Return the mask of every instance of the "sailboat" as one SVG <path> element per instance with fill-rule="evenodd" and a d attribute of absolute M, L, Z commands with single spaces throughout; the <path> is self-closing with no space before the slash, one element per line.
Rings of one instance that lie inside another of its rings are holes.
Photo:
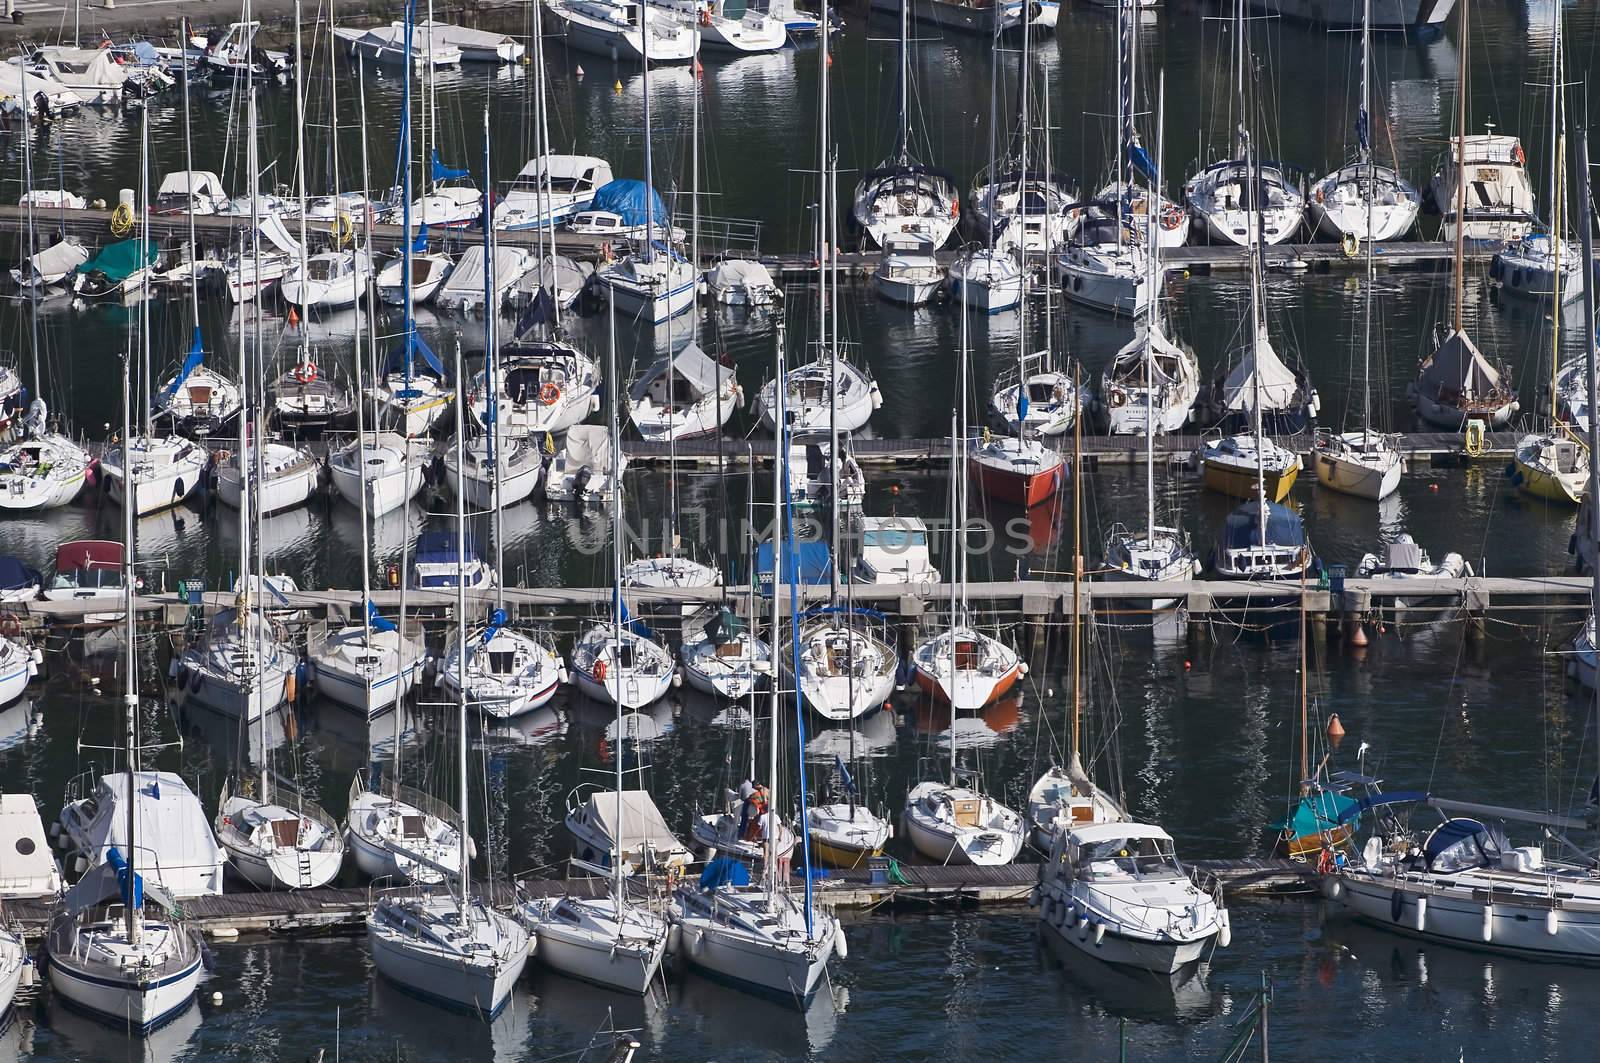
<path fill-rule="evenodd" d="M 1305 200 L 1288 171 L 1279 165 L 1262 164 L 1245 123 L 1247 59 L 1250 55 L 1246 0 L 1234 0 L 1233 33 L 1235 44 L 1233 59 L 1234 89 L 1240 112 L 1234 158 L 1211 164 L 1189 179 L 1185 186 L 1185 197 L 1191 213 L 1204 224 L 1211 238 L 1222 243 L 1243 246 L 1284 243 L 1298 233 L 1304 220 Z"/>
<path fill-rule="evenodd" d="M 471 893 L 469 809 L 468 696 L 464 687 L 457 691 L 458 791 L 460 818 L 453 884 L 447 875 L 444 889 L 426 890 L 419 894 L 393 892 L 381 896 L 367 917 L 367 938 L 375 966 L 381 975 L 410 994 L 490 1020 L 503 1009 L 530 953 L 528 932 L 522 924 Z M 456 592 L 457 653 L 466 658 L 466 588 L 458 581 Z M 466 535 L 465 499 L 458 495 L 456 503 L 458 549 L 464 551 Z M 464 403 L 457 402 L 457 436 L 464 430 Z M 457 354 L 457 378 L 462 377 Z"/>
<path fill-rule="evenodd" d="M 1054 256 L 1053 272 L 1066 297 L 1078 303 L 1119 315 L 1142 316 L 1158 297 L 1162 274 L 1147 267 L 1148 243 L 1132 225 L 1133 205 L 1130 190 L 1134 187 L 1133 174 L 1140 171 L 1148 178 L 1155 176 L 1135 132 L 1135 48 L 1134 9 L 1129 0 L 1118 0 L 1119 41 L 1116 53 L 1117 139 L 1113 180 L 1096 199 L 1097 206 Z M 1139 203 L 1146 208 L 1161 201 L 1161 188 L 1153 182 Z M 1147 218 L 1143 230 L 1159 229 Z"/>
<path fill-rule="evenodd" d="M 1022 299 L 1022 269 L 1018 262 L 1018 248 L 1003 252 L 996 249 L 996 238 L 1001 230 L 995 219 L 989 219 L 989 224 L 982 226 L 984 241 L 983 246 L 963 251 L 950 267 L 948 281 L 951 293 L 967 309 L 992 314 L 1014 309 Z M 991 42 L 990 119 L 988 133 L 988 173 L 994 173 L 997 167 L 996 136 L 999 119 L 999 75 L 1001 48 L 1001 20 L 997 19 Z M 1025 169 L 1029 63 L 1026 56 L 1030 35 L 1024 35 L 1020 97 Z"/>
<path fill-rule="evenodd" d="M 1420 192 L 1401 177 L 1396 169 L 1376 163 L 1371 144 L 1370 81 L 1372 2 L 1364 0 L 1362 7 L 1361 60 L 1361 94 L 1356 123 L 1358 151 L 1355 159 L 1316 183 L 1311 192 L 1311 212 L 1320 231 L 1336 239 L 1352 238 L 1365 242 L 1394 240 L 1408 233 L 1414 227 L 1421 204 Z"/>
<path fill-rule="evenodd" d="M 149 918 L 145 909 L 150 901 L 175 914 L 177 906 L 171 893 L 141 876 L 140 869 L 153 851 L 138 832 L 148 819 L 139 814 L 139 789 L 145 784 L 160 787 L 155 773 L 139 772 L 139 674 L 137 616 L 134 606 L 134 514 L 131 506 L 122 511 L 125 542 L 122 577 L 125 631 L 124 755 L 123 794 L 127 816 L 124 832 L 125 852 L 116 846 L 65 895 L 54 910 L 43 948 L 43 966 L 55 993 L 71 1005 L 119 1029 L 140 1037 L 190 1008 L 201 976 L 202 958 L 198 933 L 175 917 Z M 126 359 L 122 378 L 124 467 L 131 463 L 127 450 L 133 427 L 130 359 Z"/>
<path fill-rule="evenodd" d="M 781 822 L 778 812 L 779 751 L 782 745 L 779 722 L 783 694 L 778 683 L 772 683 L 768 772 L 773 788 L 760 829 L 763 881 L 753 885 L 746 867 L 730 857 L 712 860 L 698 882 L 683 883 L 672 895 L 670 914 L 691 967 L 743 990 L 775 998 L 804 1010 L 825 975 L 827 962 L 836 952 L 842 959 L 848 950 L 838 918 L 822 911 L 814 901 L 808 840 L 802 842 L 804 893 L 797 898 L 786 880 L 791 832 Z M 774 592 L 772 596 L 772 642 L 775 647 L 786 645 L 780 635 L 783 603 L 776 585 L 778 574 L 788 568 L 791 625 L 798 622 L 797 560 L 783 552 L 787 525 L 792 520 L 785 495 L 787 461 L 783 460 L 784 434 L 779 433 L 779 459 L 772 463 L 776 517 L 774 524 Z M 794 708 L 800 755 L 799 795 L 803 822 L 807 798 L 800 694 L 796 690 Z M 797 631 L 791 626 L 787 652 L 794 670 L 799 671 Z M 779 368 L 782 372 L 783 324 L 779 318 Z M 778 424 L 787 421 L 780 404 Z"/>
<path fill-rule="evenodd" d="M 1454 241 L 1453 327 L 1449 333 L 1441 336 L 1434 352 L 1422 361 L 1409 395 L 1421 420 L 1451 431 L 1462 430 L 1469 421 L 1481 421 L 1488 429 L 1506 425 L 1520 408 L 1507 366 L 1494 367 L 1465 332 L 1463 314 L 1465 291 L 1465 240 L 1469 235 L 1469 225 L 1454 225 L 1441 232 Z M 1457 84 L 1457 135 L 1454 142 L 1458 169 L 1469 164 L 1466 128 L 1466 66 L 1470 39 L 1469 0 L 1461 0 L 1460 57 Z M 1466 182 L 1454 181 L 1454 217 L 1466 217 Z"/>
<path fill-rule="evenodd" d="M 590 627 L 574 644 L 570 670 L 581 692 L 597 701 L 617 703 L 633 711 L 660 700 L 677 681 L 672 656 L 641 621 L 630 619 L 622 591 L 627 582 L 622 556 L 622 494 L 620 482 L 609 492 L 613 529 L 612 541 L 613 611 L 623 619 L 615 624 L 603 621 Z M 692 587 L 711 583 L 685 566 L 706 567 L 682 558 L 657 558 L 670 564 L 653 571 L 652 585 L 670 585 L 682 575 Z M 617 408 L 614 401 L 609 412 L 609 448 L 613 454 L 621 454 Z M 615 380 L 616 310 L 614 303 L 608 314 L 610 334 L 610 376 Z M 713 569 L 710 576 L 720 578 Z"/>
<path fill-rule="evenodd" d="M 1156 432 L 1176 429 L 1174 411 L 1182 409 L 1185 417 L 1198 379 L 1193 354 L 1166 338 L 1159 306 L 1154 306 L 1141 323 L 1136 338 L 1120 350 L 1106 371 L 1103 389 L 1111 401 L 1113 431 L 1119 426 L 1118 412 L 1125 414 L 1121 426 L 1136 424 L 1145 436 L 1145 524 L 1142 532 L 1132 531 L 1118 523 L 1108 531 L 1104 549 L 1108 579 L 1151 581 L 1187 580 L 1199 574 L 1201 566 L 1191 547 L 1186 531 L 1156 524 L 1154 439 Z M 1160 243 L 1153 226 L 1145 230 L 1152 273 L 1159 276 Z M 1151 177 L 1151 189 L 1160 189 L 1160 150 Z M 1164 124 L 1164 76 L 1161 82 L 1158 126 Z M 1075 429 L 1081 447 L 1081 426 Z M 1158 150 L 1163 132 L 1158 130 Z"/>
<path fill-rule="evenodd" d="M 629 419 L 644 440 L 658 442 L 699 438 L 718 432 L 743 402 L 743 395 L 732 368 L 713 360 L 692 340 L 680 353 L 659 360 L 647 369 L 630 387 L 625 400 Z"/>
<path fill-rule="evenodd" d="M 238 385 L 204 366 L 204 349 L 198 323 L 198 276 L 191 278 L 190 301 L 194 339 L 179 372 L 163 385 L 158 394 L 146 394 L 142 430 L 123 451 L 122 460 L 101 461 L 101 470 L 108 479 L 110 497 L 119 505 L 129 505 L 141 517 L 181 504 L 198 488 L 210 458 L 205 448 L 183 437 L 185 428 L 192 435 L 206 434 L 236 419 L 243 405 Z M 141 358 L 147 389 L 151 370 L 148 271 L 141 282 L 145 289 L 139 312 Z M 148 196 L 148 110 L 141 113 L 141 192 Z M 154 432 L 158 414 L 164 412 L 178 434 L 159 437 Z M 191 215 L 191 247 L 195 245 Z"/>
<path fill-rule="evenodd" d="M 1403 473 L 1403 462 L 1394 439 L 1372 430 L 1372 401 L 1371 356 L 1375 278 L 1373 246 L 1381 225 L 1376 216 L 1380 203 L 1376 191 L 1381 179 L 1367 143 L 1367 66 L 1370 48 L 1370 0 L 1366 0 L 1363 28 L 1362 107 L 1358 128 L 1362 138 L 1362 157 L 1356 165 L 1367 167 L 1368 193 L 1360 201 L 1369 217 L 1360 229 L 1352 229 L 1346 216 L 1338 224 L 1359 238 L 1365 235 L 1363 335 L 1362 422 L 1361 430 L 1336 433 L 1319 431 L 1316 438 L 1312 466 L 1319 484 L 1334 491 L 1379 501 L 1397 490 Z"/>
<path fill-rule="evenodd" d="M 319 431 L 345 423 L 352 412 L 352 395 L 334 376 L 328 365 L 318 366 L 310 351 L 309 329 L 300 328 L 300 341 L 294 364 L 285 370 L 267 389 L 275 423 L 282 429 L 300 432 Z M 296 158 L 299 230 L 297 267 L 280 281 L 292 290 L 298 279 L 310 276 L 307 234 L 308 216 L 304 132 L 306 124 L 302 57 L 298 47 L 295 54 Z M 330 66 L 331 166 L 336 208 L 339 204 L 337 188 L 339 181 L 338 73 Z M 347 211 L 335 210 L 332 227 L 336 244 L 354 236 L 354 226 Z M 352 261 L 369 266 L 365 274 L 351 275 L 356 288 L 352 301 L 358 300 L 370 276 L 370 253 L 352 253 Z M 256 155 L 254 114 L 252 110 L 249 152 L 252 161 Z M 259 225 L 253 225 L 255 249 L 259 256 Z M 263 270 L 258 256 L 255 271 L 258 276 Z M 249 163 L 251 173 L 258 172 L 255 161 Z M 297 300 L 286 292 L 285 298 L 293 304 Z M 367 207 L 363 197 L 359 209 Z"/>
<path fill-rule="evenodd" d="M 38 285 L 28 285 L 28 293 L 35 396 L 19 425 L 15 417 L 6 417 L 13 432 L 20 426 L 19 437 L 0 449 L 0 512 L 29 512 L 62 507 L 74 501 L 87 481 L 91 462 L 88 452 L 58 430 L 52 430 L 44 397 L 44 357 L 38 325 Z M 20 405 L 22 394 L 20 377 L 7 368 L 5 384 L 16 386 L 5 398 L 8 410 Z M 25 196 L 28 257 L 34 254 L 34 199 Z M 31 188 L 32 177 L 30 137 L 23 137 L 24 188 Z"/>
<path fill-rule="evenodd" d="M 960 222 L 960 198 L 955 179 L 946 171 L 920 163 L 910 154 L 910 4 L 901 4 L 898 77 L 899 95 L 897 138 L 894 154 L 877 168 L 866 173 L 856 186 L 851 217 L 855 225 L 874 247 L 885 247 L 890 237 L 922 237 L 935 252 L 949 242 Z"/>
<path fill-rule="evenodd" d="M 965 533 L 968 515 L 966 478 L 962 475 L 967 441 L 966 418 L 969 367 L 967 320 L 962 318 L 957 409 L 952 421 L 950 475 L 952 527 L 958 529 L 952 544 L 949 627 L 932 635 L 917 646 L 911 658 L 918 687 L 933 698 L 951 703 L 952 711 L 977 711 L 1007 695 L 1028 669 L 1014 648 L 978 629 L 971 619 L 966 599 L 968 550 Z"/>

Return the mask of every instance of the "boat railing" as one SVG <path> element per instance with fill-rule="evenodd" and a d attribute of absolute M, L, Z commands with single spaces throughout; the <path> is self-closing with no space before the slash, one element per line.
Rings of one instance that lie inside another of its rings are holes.
<path fill-rule="evenodd" d="M 700 249 L 702 256 L 735 258 L 744 257 L 755 258 L 759 256 L 762 221 L 755 219 L 730 218 L 701 215 L 696 219 L 690 214 L 679 212 L 672 217 L 672 226 L 688 233 L 694 232 L 697 220 Z"/>

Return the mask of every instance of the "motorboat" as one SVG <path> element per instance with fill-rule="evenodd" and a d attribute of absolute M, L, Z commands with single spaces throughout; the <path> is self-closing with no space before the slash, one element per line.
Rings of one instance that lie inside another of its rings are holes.
<path fill-rule="evenodd" d="M 609 503 L 618 481 L 626 465 L 626 456 L 613 452 L 609 433 L 603 425 L 576 425 L 568 431 L 563 445 L 546 471 L 545 490 L 547 499 L 558 502 L 573 502 L 596 505 Z"/>
<path fill-rule="evenodd" d="M 548 635 L 530 634 L 507 625 L 504 614 L 497 609 L 488 624 L 469 633 L 466 666 L 462 669 L 460 647 L 452 647 L 443 662 L 439 676 L 447 691 L 460 691 L 465 673 L 467 703 L 493 719 L 505 719 L 527 713 L 548 704 L 567 677 L 566 670 Z"/>
<path fill-rule="evenodd" d="M 462 61 L 492 63 L 519 63 L 526 56 L 526 47 L 515 36 L 451 24 L 432 19 L 423 19 L 415 22 L 415 31 L 421 33 L 429 43 L 437 42 L 447 48 L 454 45 L 460 52 Z"/>
<path fill-rule="evenodd" d="M 423 665 L 425 655 L 421 646 L 400 634 L 393 623 L 374 616 L 370 624 L 349 625 L 329 630 L 308 639 L 307 652 L 317 693 L 339 704 L 358 710 L 370 718 L 403 702 L 413 685 Z"/>
<path fill-rule="evenodd" d="M 35 77 L 61 84 L 82 102 L 98 106 L 126 102 L 138 103 L 173 85 L 173 79 L 161 69 L 134 67 L 120 63 L 109 48 L 81 48 L 62 45 L 47 45 L 35 48 L 24 57 L 12 60 Z"/>
<path fill-rule="evenodd" d="M 447 280 L 455 265 L 454 260 L 444 252 L 424 252 L 393 257 L 378 273 L 376 283 L 379 298 L 385 305 L 402 306 L 407 302 L 405 265 L 409 257 L 410 269 L 410 301 L 413 306 L 423 305 L 432 300 Z M 478 262 L 480 280 L 482 278 L 481 257 Z"/>
<path fill-rule="evenodd" d="M 463 313 L 475 311 L 498 312 L 532 263 L 532 259 L 522 249 L 498 246 L 494 249 L 492 292 L 487 284 L 486 264 L 488 260 L 482 245 L 474 244 L 464 249 L 459 260 L 434 297 L 435 305 L 441 310 Z"/>
<path fill-rule="evenodd" d="M 881 389 L 869 373 L 846 358 L 822 357 L 798 366 L 787 373 L 785 407 L 790 420 L 789 429 L 796 437 L 831 433 L 834 428 L 843 434 L 865 428 L 872 415 L 883 403 Z M 770 431 L 775 430 L 774 420 L 777 397 L 776 379 L 766 381 L 756 398 L 761 425 Z"/>
<path fill-rule="evenodd" d="M 564 255 L 548 253 L 537 257 L 511 294 L 512 307 L 532 313 L 532 306 L 544 293 L 560 311 L 571 311 L 588 288 L 595 271 L 595 264 L 586 260 L 580 261 Z"/>
<path fill-rule="evenodd" d="M 731 258 L 722 260 L 705 273 L 705 283 L 714 301 L 725 306 L 746 307 L 770 307 L 782 300 L 782 293 L 771 273 L 763 263 L 753 259 Z"/>
<path fill-rule="evenodd" d="M 940 582 L 940 572 L 931 564 L 927 524 L 919 518 L 860 516 L 855 531 L 858 539 L 855 562 L 850 575 L 852 582 L 882 585 L 906 585 L 930 589 Z"/>
<path fill-rule="evenodd" d="M 1231 580 L 1288 580 L 1301 578 L 1312 569 L 1315 560 L 1299 513 L 1258 496 L 1255 500 L 1242 503 L 1229 513 L 1219 533 L 1212 561 L 1218 577 Z"/>
<path fill-rule="evenodd" d="M 181 436 L 150 436 L 138 435 L 127 441 L 127 448 L 131 458 L 135 516 L 142 517 L 179 505 L 188 499 L 200 485 L 212 458 L 203 446 Z M 109 495 L 115 504 L 124 505 L 128 492 L 127 477 L 123 468 L 120 448 L 112 448 L 100 461 L 100 472 L 107 478 Z"/>
<path fill-rule="evenodd" d="M 280 295 L 287 303 L 304 311 L 314 310 L 321 311 L 340 309 L 355 305 L 366 291 L 372 279 L 373 265 L 370 253 L 364 249 L 321 251 L 306 258 L 303 266 L 297 265 L 287 271 L 279 282 Z"/>
<path fill-rule="evenodd" d="M 123 543 L 107 540 L 77 540 L 57 546 L 54 571 L 42 593 L 46 601 L 104 601 L 113 606 L 124 597 L 123 580 Z M 117 606 L 113 611 L 106 613 L 89 613 L 84 616 L 84 623 L 103 623 L 122 618 L 123 610 Z"/>
<path fill-rule="evenodd" d="M 920 782 L 908 792 L 902 817 L 902 832 L 917 853 L 941 865 L 998 866 L 1013 863 L 1025 843 L 1025 830 L 1021 817 L 974 786 L 940 781 Z"/>
<path fill-rule="evenodd" d="M 446 805 L 411 787 L 386 781 L 381 792 L 368 789 L 364 775 L 359 771 L 351 785 L 347 821 L 347 842 L 360 872 L 375 880 L 392 879 L 424 886 L 439 885 L 459 872 L 462 842 L 455 815 Z"/>
<path fill-rule="evenodd" d="M 1532 233 L 1510 243 L 1495 254 L 1490 267 L 1490 281 L 1503 294 L 1534 299 L 1548 304 L 1555 297 L 1558 282 L 1562 304 L 1581 299 L 1587 284 L 1579 242 L 1569 237 L 1558 240 L 1547 233 Z"/>
<path fill-rule="evenodd" d="M 1474 574 L 1471 565 L 1457 552 L 1448 553 L 1436 563 L 1409 533 L 1402 532 L 1384 546 L 1382 553 L 1369 552 L 1363 555 L 1355 570 L 1357 578 L 1381 581 L 1389 586 L 1400 587 L 1409 582 L 1419 587 L 1416 594 L 1393 596 L 1386 611 L 1392 622 L 1398 624 L 1404 622 L 1406 613 L 1442 596 L 1429 593 L 1429 580 L 1456 579 Z"/>
<path fill-rule="evenodd" d="M 706 694 L 735 701 L 743 700 L 765 682 L 772 669 L 771 651 L 765 642 L 755 637 L 728 607 L 711 605 L 685 620 L 679 652 L 685 678 L 690 686 Z"/>
<path fill-rule="evenodd" d="M 1519 138 L 1490 132 L 1452 137 L 1448 149 L 1425 194 L 1424 207 L 1441 215 L 1440 239 L 1450 242 L 1456 240 L 1458 200 L 1465 202 L 1461 223 L 1463 240 L 1507 244 L 1530 234 L 1537 223 L 1535 194 L 1526 171 L 1526 157 Z M 1458 155 L 1465 170 L 1472 175 L 1464 196 L 1457 184 Z"/>
<path fill-rule="evenodd" d="M 1023 299 L 1023 275 L 1014 255 L 989 248 L 979 248 L 961 253 L 950 266 L 948 280 L 950 295 L 968 310 L 990 314 L 1005 312 L 1016 308 Z"/>
<path fill-rule="evenodd" d="M 175 899 L 222 895 L 225 854 L 217 843 L 200 802 L 181 777 L 173 773 L 143 770 L 133 773 L 134 814 L 143 877 L 147 885 L 159 887 Z M 83 874 L 115 862 L 111 853 L 127 851 L 130 783 L 126 771 L 94 779 L 91 775 L 81 775 L 70 782 L 55 833 L 66 863 Z"/>
<path fill-rule="evenodd" d="M 336 450 L 330 455 L 329 466 L 335 488 L 349 504 L 360 507 L 365 493 L 368 516 L 375 518 L 400 508 L 422 488 L 428 453 L 427 445 L 415 443 L 393 432 L 369 431 Z"/>
<path fill-rule="evenodd" d="M 7 854 L 7 866 L 0 878 L 0 901 L 54 898 L 62 892 L 63 884 L 61 872 L 46 834 L 38 807 L 30 793 L 0 793 L 0 845 Z"/>
<path fill-rule="evenodd" d="M 89 259 L 89 252 L 77 238 L 67 237 L 25 258 L 20 265 L 9 271 L 13 281 L 20 288 L 47 288 L 62 285 Z"/>
<path fill-rule="evenodd" d="M 806 702 L 819 715 L 829 720 L 850 721 L 886 704 L 894 689 L 899 660 L 876 615 L 859 609 L 853 612 L 825 609 L 801 620 L 798 685 Z M 793 670 L 789 653 L 783 653 L 784 667 Z"/>
<path fill-rule="evenodd" d="M 498 578 L 494 568 L 483 561 L 474 543 L 469 540 L 463 544 L 458 542 L 459 537 L 453 532 L 428 531 L 418 538 L 413 554 L 412 567 L 408 577 L 408 587 L 421 590 L 442 590 L 462 586 L 469 590 L 485 590 L 497 586 Z"/>
<path fill-rule="evenodd" d="M 63 435 L 53 433 L 26 438 L 0 449 L 0 512 L 35 512 L 69 505 L 79 494 L 88 478 L 92 459 L 84 449 Z"/>
<path fill-rule="evenodd" d="M 145 291 L 160 260 L 160 253 L 155 240 L 147 238 L 118 241 L 101 247 L 92 258 L 81 265 L 72 275 L 71 291 L 85 300 L 127 299 L 140 295 Z"/>
<path fill-rule="evenodd" d="M 548 154 L 528 161 L 511 182 L 495 205 L 492 216 L 494 228 L 513 231 L 551 228 L 592 199 L 596 191 L 614 179 L 608 160 L 592 156 Z"/>
<path fill-rule="evenodd" d="M 693 439 L 717 433 L 743 403 L 743 395 L 732 367 L 713 361 L 693 341 L 677 354 L 656 361 L 630 386 L 625 400 L 626 414 L 644 441 L 659 442 Z"/>
<path fill-rule="evenodd" d="M 697 39 L 694 29 L 669 13 L 638 0 L 555 0 L 543 9 L 556 30 L 560 31 L 569 47 L 608 58 L 612 61 L 642 62 L 646 56 L 653 62 L 687 62 L 695 58 Z"/>
<path fill-rule="evenodd" d="M 409 65 L 414 69 L 425 70 L 459 66 L 463 57 L 462 49 L 450 41 L 446 34 L 423 30 L 420 23 L 415 26 L 408 41 L 405 24 L 398 22 L 387 25 L 360 29 L 337 27 L 333 31 L 335 38 L 343 42 L 351 55 L 382 64 Z"/>
<path fill-rule="evenodd" d="M 215 830 L 234 870 L 258 889 L 309 889 L 328 885 L 339 875 L 345 856 L 345 840 L 336 823 L 316 803 L 275 783 L 271 795 L 264 800 L 244 790 L 234 794 L 226 784 L 220 798 Z"/>
<path fill-rule="evenodd" d="M 889 301 L 912 307 L 921 306 L 931 301 L 945 282 L 946 272 L 933 253 L 934 247 L 928 238 L 919 234 L 889 233 L 881 241 L 882 253 L 873 274 L 874 284 L 880 296 Z"/>
<path fill-rule="evenodd" d="M 24 604 L 39 598 L 44 582 L 42 574 L 19 558 L 11 555 L 0 555 L 0 604 Z"/>
<path fill-rule="evenodd" d="M 519 340 L 498 352 L 496 418 L 504 434 L 511 436 L 531 436 L 538 440 L 572 428 L 598 409 L 601 373 L 594 358 L 565 340 Z M 475 377 L 468 397 L 471 413 L 480 426 L 488 426 L 489 400 L 486 371 L 480 371 Z"/>
<path fill-rule="evenodd" d="M 261 444 L 259 456 L 243 451 L 228 454 L 216 467 L 217 493 L 223 504 L 239 510 L 242 500 L 243 477 L 240 465 L 242 461 L 251 460 L 253 467 L 248 470 L 253 504 L 263 515 L 280 512 L 305 503 L 315 495 L 321 484 L 322 464 L 311 449 L 280 442 L 269 441 Z"/>
<path fill-rule="evenodd" d="M 1201 886 L 1177 857 L 1172 837 L 1159 827 L 1130 821 L 1073 824 L 1056 833 L 1041 872 L 1037 895 L 1041 925 L 1048 941 L 1075 949 L 1108 964 L 1169 975 L 1199 960 L 1212 946 L 1225 947 L 1231 942 L 1231 930 L 1219 885 Z"/>

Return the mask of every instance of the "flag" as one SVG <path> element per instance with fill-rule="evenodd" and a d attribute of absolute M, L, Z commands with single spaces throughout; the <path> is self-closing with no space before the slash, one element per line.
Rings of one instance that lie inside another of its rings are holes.
<path fill-rule="evenodd" d="M 1019 385 L 1019 391 L 1017 407 L 1018 419 L 1019 426 L 1024 424 L 1029 410 L 1029 401 L 1026 389 L 1026 381 Z"/>
<path fill-rule="evenodd" d="M 412 244 L 412 252 L 415 254 L 422 254 L 427 252 L 429 239 L 429 231 L 427 222 L 423 220 Z"/>
<path fill-rule="evenodd" d="M 373 602 L 369 599 L 366 603 L 367 615 L 367 621 L 372 630 L 376 632 L 391 632 L 396 630 L 396 625 L 379 614 Z"/>
<path fill-rule="evenodd" d="M 191 373 L 202 365 L 204 356 L 203 345 L 200 330 L 197 325 L 194 331 L 194 336 L 192 346 L 174 380 L 167 390 L 166 395 L 169 399 L 175 395 Z"/>
<path fill-rule="evenodd" d="M 842 759 L 836 754 L 836 768 L 840 776 L 841 782 L 847 792 L 855 793 L 855 785 L 852 777 Z"/>

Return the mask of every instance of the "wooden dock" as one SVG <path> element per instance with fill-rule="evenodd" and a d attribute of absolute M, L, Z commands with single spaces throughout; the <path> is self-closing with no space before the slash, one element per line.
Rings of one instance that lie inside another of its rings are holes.
<path fill-rule="evenodd" d="M 1038 863 L 1017 863 L 998 867 L 944 866 L 898 864 L 898 882 L 873 884 L 867 871 L 829 871 L 826 878 L 815 880 L 815 895 L 823 906 L 845 909 L 900 907 L 912 909 L 959 906 L 1025 906 L 1038 876 Z M 360 933 L 376 892 L 365 888 L 326 887 L 299 891 L 249 891 L 181 900 L 182 917 L 209 936 L 261 935 L 310 937 Z M 1288 860 L 1247 858 L 1193 861 L 1190 866 L 1219 880 L 1227 897 L 1290 895 L 1315 889 L 1315 876 L 1307 864 Z M 609 883 L 597 878 L 521 880 L 524 894 L 535 897 L 566 893 L 589 897 L 605 895 Z M 51 901 L 9 901 L 5 909 L 31 940 L 43 937 L 53 909 Z M 490 901 L 503 904 L 511 902 L 511 891 L 503 886 L 494 891 Z"/>

